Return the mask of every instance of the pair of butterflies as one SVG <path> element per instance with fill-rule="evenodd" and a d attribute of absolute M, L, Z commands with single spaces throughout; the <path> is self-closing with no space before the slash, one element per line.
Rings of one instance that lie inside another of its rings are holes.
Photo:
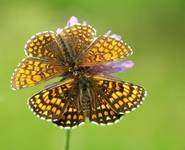
<path fill-rule="evenodd" d="M 77 18 L 73 17 L 68 21 L 66 28 L 62 29 L 58 29 L 56 32 L 48 31 L 39 33 L 35 35 L 29 40 L 25 46 L 25 52 L 26 56 L 15 70 L 11 80 L 12 89 L 19 89 L 33 86 L 45 80 L 48 80 L 58 76 L 62 77 L 62 80 L 48 87 L 31 97 L 27 103 L 35 115 L 42 119 L 51 121 L 58 126 L 66 128 L 71 128 L 83 124 L 87 118 L 93 123 L 105 125 L 106 124 L 111 124 L 119 120 L 124 114 L 133 110 L 141 104 L 146 95 L 146 91 L 143 87 L 124 81 L 119 80 L 111 76 L 110 74 L 116 72 L 124 71 L 133 65 L 131 61 L 122 62 L 122 60 L 132 54 L 132 49 L 116 35 L 106 34 L 102 36 L 96 37 L 96 30 L 86 23 L 79 24 Z"/>

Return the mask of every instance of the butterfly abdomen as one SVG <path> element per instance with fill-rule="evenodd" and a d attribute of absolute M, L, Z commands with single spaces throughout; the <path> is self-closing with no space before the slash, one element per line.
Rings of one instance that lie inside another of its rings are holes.
<path fill-rule="evenodd" d="M 91 103 L 90 104 L 90 99 L 89 95 L 83 95 L 82 99 L 81 104 L 82 109 L 85 115 L 85 116 L 89 116 Z"/>
<path fill-rule="evenodd" d="M 86 79 L 83 78 L 79 80 L 79 89 L 80 97 L 79 101 L 81 108 L 81 109 L 84 113 L 86 117 L 88 117 L 90 112 L 92 99 L 92 96 L 90 92 L 89 81 Z"/>

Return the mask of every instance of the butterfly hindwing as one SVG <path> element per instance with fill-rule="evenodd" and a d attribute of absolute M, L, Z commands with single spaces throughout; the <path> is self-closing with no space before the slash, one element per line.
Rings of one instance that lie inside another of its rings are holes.
<path fill-rule="evenodd" d="M 29 99 L 28 104 L 33 113 L 39 117 L 44 119 L 49 120 L 55 121 L 61 119 L 63 115 L 67 110 L 69 105 L 72 100 L 73 102 L 74 97 L 71 93 L 74 87 L 74 79 L 67 79 L 56 85 L 54 86 L 46 89 L 38 93 Z"/>
<path fill-rule="evenodd" d="M 108 124 L 106 125 L 113 124 L 115 122 L 120 120 L 120 119 L 123 115 L 124 114 L 119 114 L 113 111 L 111 107 L 109 105 L 105 100 L 106 99 L 102 99 L 102 97 L 98 96 L 96 101 L 97 101 L 95 110 L 91 110 L 91 112 L 89 118 L 92 123 L 104 125 Z"/>
<path fill-rule="evenodd" d="M 59 120 L 55 121 L 53 121 L 53 123 L 60 127 L 65 128 L 73 128 L 82 124 L 85 122 L 85 117 L 83 112 L 77 109 L 76 105 L 74 104 L 70 104 L 65 111 L 65 112 L 61 117 Z"/>
<path fill-rule="evenodd" d="M 129 112 L 133 110 L 143 103 L 144 97 L 146 96 L 146 92 L 144 88 L 140 86 L 127 82 L 123 81 L 119 81 L 113 80 L 106 78 L 96 76 L 94 79 L 96 83 L 97 88 L 100 90 L 101 94 L 101 95 L 109 105 L 114 111 L 120 114 L 123 114 Z"/>
<path fill-rule="evenodd" d="M 59 75 L 63 73 L 63 71 L 62 67 L 58 65 L 53 62 L 47 61 L 42 60 L 37 58 L 28 57 L 22 60 L 22 61 L 15 70 L 12 76 L 11 82 L 12 86 L 13 89 L 17 89 L 34 86 L 42 81 L 50 79 Z"/>

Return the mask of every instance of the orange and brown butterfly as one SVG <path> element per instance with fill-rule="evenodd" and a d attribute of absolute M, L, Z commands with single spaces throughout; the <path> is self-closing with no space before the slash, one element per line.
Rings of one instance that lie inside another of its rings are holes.
<path fill-rule="evenodd" d="M 41 119 L 48 120 L 60 127 L 71 128 L 78 126 L 84 123 L 86 119 L 93 123 L 104 125 L 108 124 L 112 124 L 118 121 L 127 113 L 141 105 L 146 95 L 146 91 L 143 87 L 121 80 L 115 77 L 111 76 L 112 73 L 125 71 L 133 66 L 133 61 L 122 61 L 132 54 L 132 50 L 126 43 L 122 41 L 121 37 L 115 34 L 109 32 L 102 36 L 97 37 L 95 29 L 85 22 L 84 21 L 81 25 L 76 17 L 71 17 L 65 28 L 59 29 L 55 32 L 51 31 L 40 32 L 33 36 L 28 41 L 25 46 L 25 54 L 26 56 L 14 71 L 11 81 L 11 86 L 15 90 L 33 86 L 50 79 L 57 77 L 63 78 L 58 82 L 45 88 L 45 89 L 36 94 L 29 99 L 28 104 L 33 113 Z"/>

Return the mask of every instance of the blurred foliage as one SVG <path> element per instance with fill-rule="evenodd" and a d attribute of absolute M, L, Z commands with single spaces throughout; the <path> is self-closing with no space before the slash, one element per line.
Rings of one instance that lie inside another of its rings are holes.
<path fill-rule="evenodd" d="M 96 29 L 98 34 L 103 34 L 111 29 L 113 33 L 120 34 L 123 38 L 134 50 L 134 55 L 130 57 L 135 63 L 135 67 L 127 72 L 116 74 L 124 80 L 143 85 L 148 91 L 148 95 L 143 105 L 135 111 L 125 116 L 125 118 L 116 125 L 105 127 L 95 126 L 88 123 L 81 127 L 72 131 L 71 142 L 71 150 L 92 150 L 96 149 L 117 150 L 162 150 L 166 149 L 171 150 L 185 150 L 185 91 L 185 15 L 185 4 L 184 0 L 176 0 L 172 1 L 162 0 L 151 1 L 145 0 L 113 0 L 115 1 L 97 0 L 90 1 L 84 0 L 42 0 L 38 1 L 34 0 L 30 1 L 17 0 L 0 0 L 0 84 L 0 116 L 1 120 L 0 127 L 0 149 L 7 150 L 38 150 L 42 149 L 47 150 L 62 150 L 64 142 L 64 131 L 47 122 L 42 121 L 33 116 L 26 104 L 27 98 L 42 89 L 46 83 L 44 83 L 36 87 L 18 91 L 11 91 L 9 82 L 12 72 L 18 63 L 24 56 L 23 47 L 27 40 L 35 33 L 46 30 L 56 30 L 57 27 L 64 27 L 68 18 L 73 15 L 77 16 L 81 21 L 86 20 Z"/>

